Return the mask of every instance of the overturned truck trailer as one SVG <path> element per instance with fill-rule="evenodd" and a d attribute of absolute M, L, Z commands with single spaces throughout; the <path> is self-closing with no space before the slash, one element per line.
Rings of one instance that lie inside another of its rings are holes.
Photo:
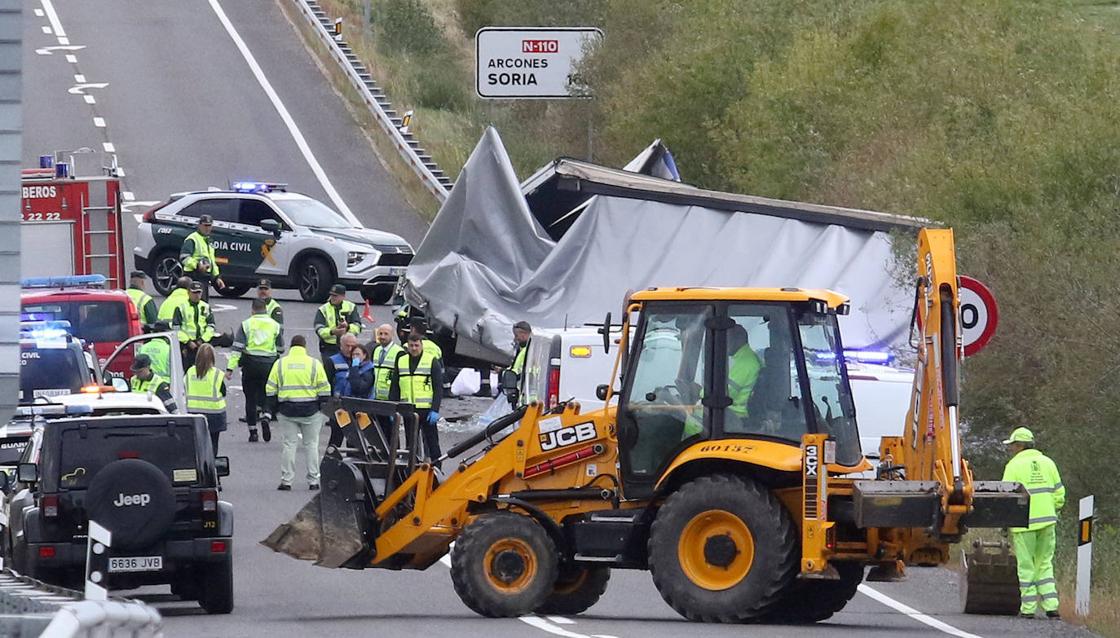
<path fill-rule="evenodd" d="M 908 333 L 912 301 L 910 292 L 897 287 L 892 273 L 892 235 L 901 232 L 909 242 L 926 220 L 881 213 L 703 190 L 671 179 L 677 172 L 670 155 L 656 142 L 623 170 L 561 158 L 520 184 L 496 130 L 486 130 L 408 268 L 404 288 L 405 301 L 426 316 L 462 365 L 472 361 L 505 364 L 512 358 L 511 326 L 522 319 L 537 327 L 556 329 L 600 321 L 630 291 L 655 286 L 792 286 L 841 290 L 852 299 L 851 314 L 841 320 L 847 348 L 889 348 L 902 345 Z"/>

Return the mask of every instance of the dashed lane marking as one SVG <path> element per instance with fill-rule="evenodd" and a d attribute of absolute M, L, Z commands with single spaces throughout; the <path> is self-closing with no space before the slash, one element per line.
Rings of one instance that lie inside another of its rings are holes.
<path fill-rule="evenodd" d="M 66 45 L 66 46 L 70 45 L 70 41 L 69 38 L 65 37 L 60 37 L 59 36 L 58 41 L 60 45 Z"/>
<path fill-rule="evenodd" d="M 86 82 L 85 76 L 82 74 L 75 74 L 74 77 L 75 82 L 80 84 Z"/>
<path fill-rule="evenodd" d="M 227 16 L 217 0 L 209 0 L 209 4 L 247 63 L 251 71 L 283 121 L 305 160 L 330 199 L 346 218 L 355 223 L 360 223 L 335 188 L 310 148 L 305 138 L 247 46 Z"/>
<path fill-rule="evenodd" d="M 130 191 L 122 191 L 121 195 L 122 195 L 123 199 L 130 202 L 135 200 L 134 194 Z M 94 118 L 97 120 L 102 118 Z M 102 122 L 101 126 L 105 125 Z"/>
<path fill-rule="evenodd" d="M 43 33 L 48 35 L 52 35 L 52 30 L 50 26 L 44 25 L 41 28 Z"/>
<path fill-rule="evenodd" d="M 958 629 L 944 622 L 920 612 L 876 590 L 865 584 L 861 584 L 857 587 L 859 592 L 909 617 L 946 634 L 962 638 L 981 638 L 980 636 Z"/>
<path fill-rule="evenodd" d="M 94 117 L 93 122 L 95 127 L 102 128 L 106 127 L 106 123 L 104 117 Z"/>
<path fill-rule="evenodd" d="M 65 37 L 66 33 L 62 26 L 58 16 L 53 6 L 52 0 L 41 0 L 41 3 L 48 19 L 55 34 L 60 37 Z"/>
<path fill-rule="evenodd" d="M 105 152 L 110 153 L 115 153 L 115 146 L 110 142 L 105 142 L 102 144 Z"/>
<path fill-rule="evenodd" d="M 215 303 L 211 303 L 211 308 L 213 312 L 220 312 L 232 310 L 236 310 L 236 306 L 228 304 Z"/>
<path fill-rule="evenodd" d="M 67 54 L 65 57 L 66 61 L 71 64 L 76 64 L 77 62 L 77 58 L 75 55 L 71 54 Z"/>
<path fill-rule="evenodd" d="M 96 102 L 94 96 L 90 95 L 84 95 L 84 101 L 88 104 L 95 104 Z"/>
<path fill-rule="evenodd" d="M 40 17 L 40 18 L 45 16 L 43 9 L 37 8 L 33 10 L 36 17 Z"/>

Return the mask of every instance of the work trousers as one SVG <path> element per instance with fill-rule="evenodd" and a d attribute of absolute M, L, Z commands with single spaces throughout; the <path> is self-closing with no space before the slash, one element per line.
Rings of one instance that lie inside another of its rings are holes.
<path fill-rule="evenodd" d="M 428 424 L 429 409 L 417 409 L 417 413 L 419 420 L 420 431 L 424 449 L 422 457 L 426 457 L 439 467 L 437 460 L 441 455 L 437 424 Z"/>
<path fill-rule="evenodd" d="M 245 420 L 250 430 L 256 430 L 257 420 L 259 412 L 267 411 L 265 387 L 274 361 L 246 356 L 242 358 L 241 378 L 243 391 L 245 399 Z"/>
<path fill-rule="evenodd" d="M 318 412 L 306 417 L 293 417 L 280 414 L 277 421 L 282 444 L 281 451 L 281 484 L 291 485 L 295 476 L 295 463 L 297 446 L 301 444 L 301 439 L 307 467 L 307 477 L 309 484 L 318 485 L 320 478 L 319 438 L 325 419 L 324 415 Z"/>
<path fill-rule="evenodd" d="M 1011 537 L 1016 560 L 1021 599 L 1020 614 L 1035 615 L 1040 600 L 1043 611 L 1056 611 L 1060 605 L 1054 576 L 1053 563 L 1056 539 L 1056 525 L 1052 524 L 1040 529 L 1029 531 L 1012 531 Z"/>

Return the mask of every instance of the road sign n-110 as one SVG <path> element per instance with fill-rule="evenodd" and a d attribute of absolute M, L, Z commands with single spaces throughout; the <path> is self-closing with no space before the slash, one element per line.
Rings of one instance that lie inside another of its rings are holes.
<path fill-rule="evenodd" d="M 476 91 L 480 97 L 492 99 L 548 99 L 589 97 L 588 89 L 578 76 L 577 65 L 584 55 L 603 35 L 598 28 L 583 27 L 563 28 L 529 28 L 485 27 L 476 32 Z"/>

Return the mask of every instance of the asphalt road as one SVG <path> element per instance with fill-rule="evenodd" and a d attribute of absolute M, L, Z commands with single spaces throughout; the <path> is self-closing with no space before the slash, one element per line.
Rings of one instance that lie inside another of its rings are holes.
<path fill-rule="evenodd" d="M 329 86 L 273 0 L 183 0 L 175 2 L 28 0 L 25 16 L 25 161 L 32 166 L 39 154 L 59 149 L 112 146 L 126 170 L 126 186 L 135 202 L 157 201 L 176 191 L 225 185 L 229 179 L 263 179 L 289 182 L 292 188 L 337 205 L 310 165 L 317 161 L 341 200 L 368 226 L 398 233 L 416 245 L 426 226 L 407 206 L 340 100 Z M 455 596 L 445 565 L 437 564 L 425 572 L 323 570 L 275 553 L 257 544 L 278 524 L 293 515 L 311 495 L 300 475 L 293 492 L 278 492 L 279 442 L 249 444 L 240 416 L 243 404 L 235 387 L 229 406 L 231 429 L 222 438 L 221 453 L 231 457 L 232 471 L 221 497 L 235 504 L 235 612 L 227 616 L 206 616 L 192 603 L 177 602 L 150 589 L 140 593 L 164 613 L 168 636 L 301 636 L 334 634 L 401 636 L 417 633 L 470 636 L 675 637 L 738 636 L 752 632 L 775 636 L 853 635 L 896 636 L 924 635 L 989 636 L 1076 635 L 1076 628 L 1060 623 L 960 615 L 955 576 L 947 570 L 914 569 L 906 583 L 877 584 L 827 623 L 809 627 L 748 627 L 687 624 L 660 600 L 647 573 L 616 571 L 604 599 L 586 614 L 573 618 L 480 619 Z M 223 11 L 289 113 L 290 121 L 283 120 L 220 19 L 216 7 Z M 279 293 L 285 304 L 288 334 L 310 334 L 314 306 L 295 301 L 292 293 Z M 248 314 L 248 300 L 216 300 L 220 329 L 231 329 Z M 292 126 L 305 138 L 310 160 L 293 141 Z M 388 320 L 388 308 L 373 308 L 376 321 Z M 134 242 L 135 228 L 129 224 L 125 239 Z M 445 444 L 461 435 L 446 431 Z"/>

